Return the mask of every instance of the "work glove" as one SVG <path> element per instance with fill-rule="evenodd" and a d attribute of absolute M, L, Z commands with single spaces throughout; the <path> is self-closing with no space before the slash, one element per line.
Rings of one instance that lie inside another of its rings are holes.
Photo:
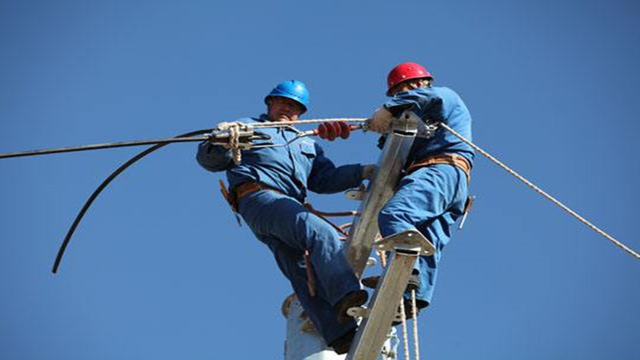
<path fill-rule="evenodd" d="M 365 127 L 367 129 L 378 133 L 385 134 L 389 131 L 390 124 L 393 117 L 392 113 L 384 107 L 381 107 L 374 112 L 371 118 L 367 119 Z"/>
<path fill-rule="evenodd" d="M 334 141 L 338 137 L 346 139 L 350 136 L 351 128 L 346 122 L 340 121 L 335 121 L 333 122 L 325 122 L 320 124 L 315 132 L 322 138 L 330 141 Z"/>

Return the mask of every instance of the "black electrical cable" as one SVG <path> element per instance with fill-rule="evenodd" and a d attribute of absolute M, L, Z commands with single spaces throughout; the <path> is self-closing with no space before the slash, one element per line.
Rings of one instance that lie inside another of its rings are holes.
<path fill-rule="evenodd" d="M 196 138 L 186 135 L 167 139 L 157 139 L 121 142 L 86 145 L 71 147 L 65 147 L 48 149 L 24 151 L 22 152 L 0 153 L 0 159 L 8 158 L 32 156 L 52 154 L 84 151 L 104 149 L 136 146 L 173 143 L 180 142 L 194 142 L 207 140 L 207 137 L 200 137 Z M 197 133 L 199 136 L 201 133 Z"/>
<path fill-rule="evenodd" d="M 205 129 L 191 132 L 179 135 L 171 139 L 163 139 L 162 141 L 154 140 L 155 145 L 141 152 L 123 164 L 113 172 L 98 186 L 87 200 L 75 219 L 68 231 L 58 251 L 52 270 L 54 274 L 57 272 L 66 249 L 77 227 L 85 214 L 95 200 L 106 187 L 120 174 L 130 166 L 151 153 L 171 143 L 190 141 L 201 141 L 206 139 L 204 138 L 200 139 L 191 137 L 193 136 L 211 133 L 212 129 Z M 61 152 L 91 150 L 97 149 L 94 144 L 92 148 L 87 148 L 91 146 L 78 147 L 79 150 L 57 151 Z M 127 145 L 113 146 L 109 146 L 111 147 L 134 146 L 130 141 Z M 137 141 L 135 145 L 143 145 Z M 184 139 L 191 136 L 190 140 Z M 116 144 L 126 144 L 124 143 L 113 143 Z M 106 147 L 97 147 L 101 149 Z"/>
<path fill-rule="evenodd" d="M 217 143 L 224 142 L 228 139 L 228 133 L 216 134 L 212 133 L 213 129 L 204 129 L 183 134 L 172 138 L 99 144 L 41 150 L 37 150 L 14 153 L 8 153 L 0 154 L 0 159 L 12 157 L 29 156 L 69 152 L 144 145 L 155 144 L 155 145 L 141 152 L 124 163 L 109 175 L 94 191 L 86 201 L 74 220 L 58 250 L 52 269 L 53 274 L 57 273 L 59 266 L 70 241 L 77 227 L 84 216 L 95 200 L 108 185 L 121 173 L 139 160 L 153 152 L 171 143 L 183 142 L 208 141 Z M 250 141 L 259 140 L 270 140 L 270 136 L 264 133 L 257 131 L 252 131 L 247 133 L 240 133 L 240 136 Z M 285 145 L 275 145 L 270 142 L 254 145 L 255 148 L 285 146 L 294 141 L 306 136 L 315 135 L 313 131 L 299 133 L 297 137 Z M 206 136 L 196 138 L 196 135 L 209 134 Z"/>

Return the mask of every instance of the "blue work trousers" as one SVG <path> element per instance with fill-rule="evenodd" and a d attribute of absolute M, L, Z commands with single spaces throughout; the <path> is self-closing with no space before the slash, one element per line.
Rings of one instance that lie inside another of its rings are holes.
<path fill-rule="evenodd" d="M 339 239 L 338 233 L 330 225 L 307 209 L 297 200 L 289 196 L 270 190 L 261 190 L 245 196 L 239 201 L 239 212 L 259 240 L 268 246 L 274 255 L 280 269 L 289 280 L 300 302 L 328 345 L 333 341 L 355 327 L 356 323 L 352 320 L 345 324 L 338 323 L 334 307 L 346 294 L 360 289 L 360 284 L 347 261 L 343 251 L 343 244 Z M 316 297 L 311 296 L 308 289 L 306 267 L 304 256 L 305 249 L 309 251 L 312 267 L 316 282 Z"/>
<path fill-rule="evenodd" d="M 444 247 L 448 244 L 454 224 L 459 217 L 463 215 L 464 208 L 468 194 L 467 178 L 463 171 L 451 165 L 445 164 L 440 164 L 421 168 L 403 178 L 397 191 L 382 209 L 379 215 L 379 224 L 381 235 L 385 237 L 407 230 L 416 229 L 422 233 L 436 248 L 435 254 L 431 256 L 420 256 L 416 262 L 413 270 L 419 272 L 420 278 L 420 286 L 416 293 L 418 307 L 422 308 L 427 306 L 431 301 L 436 282 L 438 266 Z M 406 293 L 405 298 L 409 299 L 410 294 Z"/>

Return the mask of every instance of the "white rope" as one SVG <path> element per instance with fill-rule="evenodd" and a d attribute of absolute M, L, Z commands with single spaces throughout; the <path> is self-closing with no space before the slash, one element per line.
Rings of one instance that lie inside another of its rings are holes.
<path fill-rule="evenodd" d="M 473 143 L 462 136 L 450 127 L 443 123 L 439 123 L 439 125 L 483 155 L 529 187 L 556 205 L 587 226 L 619 247 L 626 252 L 638 259 L 640 259 L 640 254 L 639 254 L 596 226 L 589 222 L 583 217 L 547 193 L 525 178 Z"/>
<path fill-rule="evenodd" d="M 411 293 L 412 306 L 413 324 L 413 336 L 414 348 L 415 360 L 420 360 L 419 338 L 418 335 L 418 313 L 416 297 L 416 290 L 412 288 Z"/>
<path fill-rule="evenodd" d="M 408 341 L 408 331 L 406 322 L 407 322 L 404 303 L 404 299 L 401 299 L 400 304 L 400 312 L 402 325 L 402 329 L 403 347 L 405 360 L 410 360 L 410 357 Z"/>
<path fill-rule="evenodd" d="M 271 122 L 257 123 L 251 123 L 251 126 L 255 128 L 287 126 L 303 124 L 312 124 L 328 122 L 355 122 L 362 123 L 368 120 L 365 118 L 327 118 L 323 119 L 312 119 L 292 121 Z"/>
<path fill-rule="evenodd" d="M 361 119 L 333 118 L 329 118 L 325 119 L 315 119 L 279 122 L 272 122 L 245 124 L 240 122 L 221 122 L 216 129 L 229 131 L 229 137 L 228 142 L 225 146 L 231 150 L 232 154 L 232 159 L 235 164 L 241 164 L 242 154 L 239 145 L 239 135 L 241 127 L 259 128 L 278 127 L 285 127 L 298 124 L 311 124 L 329 122 L 364 122 L 368 119 L 363 118 Z"/>

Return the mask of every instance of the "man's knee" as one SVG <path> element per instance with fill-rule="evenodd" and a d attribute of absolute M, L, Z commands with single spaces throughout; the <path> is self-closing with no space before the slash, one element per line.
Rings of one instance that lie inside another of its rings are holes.
<path fill-rule="evenodd" d="M 304 240 L 308 250 L 312 250 L 318 246 L 325 247 L 334 247 L 340 244 L 339 235 L 336 230 L 323 220 L 311 213 L 302 213 L 298 215 L 294 225 L 296 237 Z"/>
<path fill-rule="evenodd" d="M 378 216 L 378 223 L 380 231 L 382 236 L 385 237 L 404 231 L 417 228 L 414 224 L 407 218 L 406 210 L 405 212 L 394 209 L 389 207 L 384 207 L 380 212 Z"/>

